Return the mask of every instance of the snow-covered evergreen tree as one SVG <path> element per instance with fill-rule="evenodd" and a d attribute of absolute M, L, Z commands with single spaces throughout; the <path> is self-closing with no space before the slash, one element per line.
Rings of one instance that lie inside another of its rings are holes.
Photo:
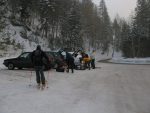
<path fill-rule="evenodd" d="M 108 50 L 110 42 L 112 41 L 112 29 L 109 15 L 108 14 L 106 5 L 104 0 L 102 0 L 100 1 L 99 10 L 99 14 L 101 21 L 101 31 L 100 29 L 101 35 L 100 33 L 101 43 L 103 52 L 106 52 L 104 51 Z"/>

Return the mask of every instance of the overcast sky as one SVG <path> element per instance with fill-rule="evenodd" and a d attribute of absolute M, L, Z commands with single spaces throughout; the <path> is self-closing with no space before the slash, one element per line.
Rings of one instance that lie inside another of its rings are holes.
<path fill-rule="evenodd" d="M 138 0 L 105 0 L 107 8 L 109 15 L 111 18 L 112 20 L 116 15 L 117 14 L 121 17 L 123 17 L 127 19 L 131 13 L 133 13 L 134 10 L 136 6 L 136 1 Z M 93 0 L 94 3 L 98 5 L 99 5 L 99 4 L 101 0 Z"/>

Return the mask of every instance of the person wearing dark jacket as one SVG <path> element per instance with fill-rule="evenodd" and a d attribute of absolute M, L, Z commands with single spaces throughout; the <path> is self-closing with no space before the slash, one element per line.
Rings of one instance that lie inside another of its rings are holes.
<path fill-rule="evenodd" d="M 45 87 L 45 78 L 43 70 L 43 64 L 44 66 L 43 59 L 44 57 L 47 61 L 48 63 L 49 61 L 49 59 L 45 52 L 44 53 L 41 49 L 41 47 L 39 44 L 36 49 L 36 50 L 33 51 L 31 55 L 31 59 L 35 69 L 36 73 L 36 80 L 39 87 L 40 87 L 41 82 L 42 84 L 42 86 Z"/>
<path fill-rule="evenodd" d="M 66 52 L 66 58 L 67 68 L 67 72 L 69 72 L 69 68 L 71 68 L 72 73 L 74 73 L 74 59 L 72 55 L 70 53 Z"/>

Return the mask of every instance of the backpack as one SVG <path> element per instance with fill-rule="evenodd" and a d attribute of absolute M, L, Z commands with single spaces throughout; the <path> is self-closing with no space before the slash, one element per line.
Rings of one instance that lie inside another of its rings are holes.
<path fill-rule="evenodd" d="M 42 58 L 42 51 L 40 50 L 35 50 L 34 55 L 34 62 L 39 63 L 37 62 L 41 62 Z"/>
<path fill-rule="evenodd" d="M 69 53 L 66 53 L 66 60 L 73 61 L 74 60 L 73 56 Z"/>

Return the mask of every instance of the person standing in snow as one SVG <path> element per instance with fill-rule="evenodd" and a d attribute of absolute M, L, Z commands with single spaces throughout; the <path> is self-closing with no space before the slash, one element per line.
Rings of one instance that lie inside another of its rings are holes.
<path fill-rule="evenodd" d="M 72 55 L 70 53 L 66 52 L 66 58 L 67 68 L 67 72 L 69 72 L 69 68 L 71 68 L 72 73 L 74 73 L 74 59 Z"/>
<path fill-rule="evenodd" d="M 90 56 L 91 60 L 91 65 L 92 69 L 95 69 L 95 53 L 96 55 L 95 50 L 93 50 Z"/>
<path fill-rule="evenodd" d="M 83 58 L 83 60 L 85 64 L 84 63 L 85 66 L 85 70 L 87 67 L 90 71 L 90 66 L 91 58 L 87 55 L 89 54 L 85 54 Z"/>
<path fill-rule="evenodd" d="M 44 53 L 41 49 L 41 47 L 39 44 L 36 49 L 36 50 L 33 51 L 31 55 L 31 59 L 35 69 L 36 75 L 36 81 L 39 87 L 40 87 L 40 84 L 42 84 L 42 87 L 45 87 L 45 78 L 43 70 L 43 64 L 44 66 L 43 59 L 44 57 L 47 61 L 48 63 L 49 61 L 49 59 L 45 52 Z"/>
<path fill-rule="evenodd" d="M 76 52 L 74 55 L 74 63 L 75 69 L 78 69 L 78 65 L 80 64 L 79 58 L 77 57 L 78 55 Z"/>

